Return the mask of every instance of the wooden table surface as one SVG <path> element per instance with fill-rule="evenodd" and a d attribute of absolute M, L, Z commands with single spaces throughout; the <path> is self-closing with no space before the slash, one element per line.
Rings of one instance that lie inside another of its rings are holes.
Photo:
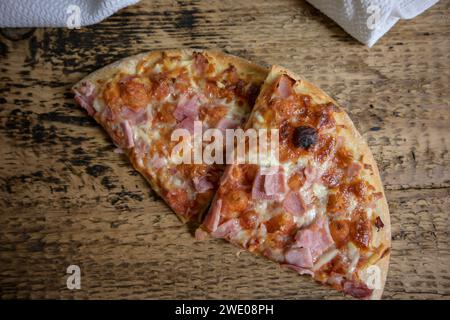
<path fill-rule="evenodd" d="M 148 50 L 175 48 L 217 48 L 264 65 L 280 64 L 302 75 L 324 89 L 344 106 L 370 146 L 379 165 L 391 211 L 392 229 L 392 255 L 384 299 L 450 299 L 450 240 L 449 233 L 450 185 L 450 2 L 442 1 L 412 21 L 401 21 L 371 49 L 360 44 L 319 11 L 303 1 L 291 0 L 263 1 L 189 1 L 149 0 L 123 10 L 101 23 L 78 30 L 58 29 L 0 30 L 0 298 L 121 298 L 264 299 L 343 298 L 342 294 L 321 287 L 309 279 L 281 269 L 275 264 L 245 252 L 238 254 L 238 249 L 220 240 L 196 242 L 193 236 L 193 226 L 182 225 L 123 156 L 113 153 L 114 145 L 100 127 L 75 105 L 69 89 L 75 82 L 96 69 L 120 58 Z M 81 290 L 68 290 L 66 268 L 73 264 L 81 267 Z"/>

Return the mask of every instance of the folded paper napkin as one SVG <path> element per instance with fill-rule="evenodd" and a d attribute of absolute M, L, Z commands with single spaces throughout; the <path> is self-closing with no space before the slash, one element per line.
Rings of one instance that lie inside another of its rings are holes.
<path fill-rule="evenodd" d="M 141 0 L 0 0 L 0 27 L 61 27 L 76 28 L 97 23 L 108 17 L 117 11 L 125 7 L 139 2 Z"/>
<path fill-rule="evenodd" d="M 136 3 L 141 0 L 0 0 L 0 27 L 63 27 L 74 28 L 97 23 L 108 17 L 120 9 Z M 400 19 L 412 19 L 439 1 L 437 0 L 306 0 L 339 24 L 344 30 L 363 43 L 370 47 Z"/>
<path fill-rule="evenodd" d="M 437 0 L 306 0 L 336 22 L 347 32 L 361 42 L 371 47 L 400 19 L 411 19 L 420 14 L 439 1 Z"/>

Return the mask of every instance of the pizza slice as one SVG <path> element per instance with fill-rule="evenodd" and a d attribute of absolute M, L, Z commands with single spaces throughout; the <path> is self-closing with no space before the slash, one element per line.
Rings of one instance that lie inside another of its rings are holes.
<path fill-rule="evenodd" d="M 224 129 L 237 127 L 246 122 L 267 72 L 264 68 L 233 56 L 211 51 L 172 50 L 140 54 L 122 60 L 105 67 L 91 74 L 74 86 L 75 99 L 108 133 L 118 148 L 118 152 L 125 152 L 135 169 L 145 177 L 153 188 L 175 212 L 182 221 L 200 219 L 202 212 L 207 209 L 216 189 L 218 180 L 223 172 L 223 165 L 217 164 L 208 165 L 195 161 L 175 162 L 172 152 L 179 141 L 174 140 L 173 132 L 177 129 L 183 129 L 192 135 L 196 121 L 200 122 L 203 130 L 210 128 Z"/>
<path fill-rule="evenodd" d="M 259 254 L 299 273 L 310 275 L 316 280 L 357 298 L 381 298 L 387 272 L 390 248 L 390 224 L 388 208 L 376 163 L 368 147 L 345 112 L 335 101 L 309 82 L 282 68 L 274 66 L 266 79 L 245 129 L 278 129 L 279 139 L 278 156 L 265 162 L 232 164 L 227 167 L 210 210 L 196 236 L 200 239 L 208 234 L 216 238 L 223 238 L 254 253 Z"/>

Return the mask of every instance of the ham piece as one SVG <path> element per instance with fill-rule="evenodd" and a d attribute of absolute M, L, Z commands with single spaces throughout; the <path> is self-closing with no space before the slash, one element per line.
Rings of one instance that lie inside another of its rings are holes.
<path fill-rule="evenodd" d="M 177 128 L 184 129 L 188 130 L 192 135 L 194 132 L 194 121 L 196 120 L 190 117 L 186 117 L 188 118 L 184 118 L 177 126 Z"/>
<path fill-rule="evenodd" d="M 121 122 L 120 125 L 122 129 L 124 136 L 124 143 L 123 147 L 126 148 L 130 148 L 134 146 L 134 141 L 132 129 L 127 119 L 126 121 Z"/>
<path fill-rule="evenodd" d="M 283 167 L 272 167 L 268 169 L 264 168 L 259 169 L 254 181 L 252 188 L 252 199 L 258 199 L 275 200 L 280 198 L 284 194 L 285 190 L 285 176 Z"/>
<path fill-rule="evenodd" d="M 212 233 L 210 234 L 214 237 L 219 238 L 231 237 L 232 236 L 240 230 L 241 230 L 241 227 L 238 219 L 237 218 L 233 218 L 218 226 L 218 228 Z"/>
<path fill-rule="evenodd" d="M 293 265 L 304 268 L 312 268 L 313 266 L 313 260 L 311 255 L 311 251 L 307 248 L 297 248 L 293 247 L 295 248 L 291 248 L 286 252 L 285 257 L 287 263 L 291 265 Z"/>
<path fill-rule="evenodd" d="M 93 102 L 95 97 L 94 94 L 95 87 L 92 83 L 88 82 L 83 82 L 76 93 L 75 94 L 75 99 L 78 104 L 87 111 L 90 116 L 92 116 L 96 113 L 93 107 Z"/>
<path fill-rule="evenodd" d="M 203 176 L 201 177 L 195 177 L 192 179 L 194 184 L 194 186 L 197 192 L 202 193 L 214 188 L 213 184 L 209 181 L 208 181 L 207 177 Z"/>
<path fill-rule="evenodd" d="M 206 229 L 210 232 L 215 232 L 218 227 L 220 220 L 220 216 L 222 205 L 222 200 L 220 199 L 216 201 L 215 201 L 203 223 Z"/>
<path fill-rule="evenodd" d="M 189 97 L 188 95 L 182 95 L 180 98 L 176 108 L 174 112 L 174 116 L 179 122 L 186 118 L 196 119 L 198 115 L 200 103 L 199 98 L 196 96 Z"/>
<path fill-rule="evenodd" d="M 128 120 L 131 125 L 139 125 L 147 122 L 150 121 L 148 116 L 147 109 L 143 108 L 139 109 L 138 111 L 134 111 L 134 110 L 125 106 L 121 110 L 121 114 L 122 118 Z"/>
<path fill-rule="evenodd" d="M 160 169 L 160 168 L 164 167 L 165 163 L 166 163 L 163 157 L 160 157 L 159 155 L 155 155 L 151 158 L 150 159 L 150 164 L 156 169 Z"/>
<path fill-rule="evenodd" d="M 285 99 L 291 96 L 293 92 L 293 86 L 295 82 L 293 79 L 285 75 L 282 75 L 279 80 L 276 87 L 276 95 L 281 98 Z"/>
<path fill-rule="evenodd" d="M 362 282 L 350 281 L 345 281 L 343 285 L 343 289 L 345 293 L 359 299 L 369 298 L 371 295 L 373 291 L 373 289 L 368 288 L 366 284 Z"/>
<path fill-rule="evenodd" d="M 226 129 L 233 129 L 237 128 L 239 124 L 237 120 L 235 120 L 227 118 L 223 118 L 218 122 L 217 127 L 217 129 L 222 130 L 220 131 L 225 132 Z"/>
<path fill-rule="evenodd" d="M 334 242 L 332 238 L 329 230 L 328 223 L 325 219 L 321 217 L 312 224 L 307 228 L 301 229 L 296 233 L 294 247 L 302 248 L 306 248 L 310 250 L 311 256 L 314 261 L 331 246 Z"/>
<path fill-rule="evenodd" d="M 300 195 L 296 192 L 290 191 L 286 197 L 283 202 L 283 208 L 288 212 L 296 216 L 303 216 L 306 210 L 306 207 Z"/>

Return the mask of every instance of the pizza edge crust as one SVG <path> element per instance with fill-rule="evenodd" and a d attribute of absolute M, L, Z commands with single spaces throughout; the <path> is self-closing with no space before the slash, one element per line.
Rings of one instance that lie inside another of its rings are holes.
<path fill-rule="evenodd" d="M 378 289 L 374 289 L 371 298 L 375 300 L 381 299 L 383 292 L 387 276 L 389 264 L 391 243 L 391 227 L 389 210 L 387 201 L 377 164 L 371 151 L 367 143 L 356 128 L 353 122 L 343 107 L 319 88 L 302 77 L 280 66 L 274 65 L 271 70 L 270 74 L 275 73 L 278 75 L 285 74 L 289 76 L 297 81 L 301 81 L 303 86 L 307 89 L 311 96 L 316 96 L 323 100 L 331 102 L 340 109 L 342 116 L 339 120 L 348 127 L 354 140 L 350 142 L 357 146 L 364 158 L 364 162 L 368 164 L 372 167 L 373 171 L 370 181 L 374 186 L 377 192 L 382 192 L 382 198 L 378 200 L 380 208 L 377 210 L 385 226 L 378 232 L 381 232 L 381 244 L 387 247 L 388 252 L 374 264 L 380 268 L 381 272 L 381 287 Z"/>
<path fill-rule="evenodd" d="M 161 57 L 163 53 L 170 55 L 191 55 L 195 52 L 201 53 L 213 58 L 215 63 L 219 62 L 225 65 L 232 64 L 237 67 L 238 73 L 254 76 L 256 80 L 261 82 L 262 84 L 269 72 L 269 69 L 245 59 L 231 54 L 224 53 L 214 49 L 210 50 L 182 49 L 181 50 L 172 49 L 170 50 L 162 50 L 150 51 L 141 53 L 120 59 L 92 72 L 80 80 L 72 87 L 72 91 L 77 89 L 84 81 L 96 81 L 102 79 L 109 79 L 118 71 L 122 69 L 126 66 L 136 66 L 137 64 L 145 59 L 147 64 L 154 62 Z"/>
<path fill-rule="evenodd" d="M 213 50 L 205 50 L 184 49 L 180 50 L 163 50 L 144 52 L 118 60 L 99 69 L 87 75 L 74 85 L 71 89 L 72 92 L 77 92 L 77 88 L 81 86 L 83 82 L 89 81 L 97 85 L 95 82 L 99 80 L 110 80 L 116 73 L 126 69 L 133 68 L 135 71 L 138 64 L 143 61 L 149 64 L 157 61 L 164 54 L 176 56 L 182 56 L 191 55 L 195 52 L 201 53 L 213 59 L 212 63 L 218 63 L 227 66 L 231 64 L 235 66 L 239 75 L 245 75 L 252 78 L 252 82 L 260 82 L 262 85 L 269 71 L 268 69 L 239 57 Z M 149 178 L 145 172 L 146 169 L 140 167 L 131 152 L 127 149 L 126 154 L 134 169 L 140 173 L 150 185 L 157 195 L 164 199 L 161 191 L 153 179 Z M 212 201 L 211 199 L 198 213 L 198 222 L 201 222 Z M 175 215 L 185 224 L 190 220 L 178 214 Z M 97 122 L 103 127 L 102 123 Z"/>

